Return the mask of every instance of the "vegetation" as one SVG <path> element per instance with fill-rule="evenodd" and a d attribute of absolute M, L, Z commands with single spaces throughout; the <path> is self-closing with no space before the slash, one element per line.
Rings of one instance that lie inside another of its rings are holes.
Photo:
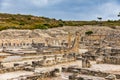
<path fill-rule="evenodd" d="M 45 29 L 57 27 L 62 27 L 63 25 L 63 21 L 61 20 L 52 19 L 44 17 L 41 17 L 29 15 L 14 14 L 0 14 L 0 30 L 9 29 Z"/>
<path fill-rule="evenodd" d="M 67 26 L 76 26 L 91 25 L 99 25 L 99 21 L 64 21 L 60 19 L 59 20 L 53 19 L 55 18 L 51 19 L 46 17 L 42 17 L 29 15 L 13 14 L 6 14 L 0 13 L 0 30 L 9 29 L 45 29 L 58 27 Z M 111 26 L 109 27 L 113 26 L 112 27 L 116 26 L 120 26 L 120 20 L 116 21 L 110 20 L 106 21 L 101 21 L 102 25 L 105 26 Z M 99 20 L 103 20 L 101 19 L 103 18 L 99 17 L 98 16 Z M 119 15 L 118 16 L 119 18 Z"/>
<path fill-rule="evenodd" d="M 93 34 L 93 31 L 89 31 L 85 32 L 86 35 L 90 35 Z"/>
<path fill-rule="evenodd" d="M 97 19 L 101 21 L 102 19 L 102 17 L 97 17 Z"/>

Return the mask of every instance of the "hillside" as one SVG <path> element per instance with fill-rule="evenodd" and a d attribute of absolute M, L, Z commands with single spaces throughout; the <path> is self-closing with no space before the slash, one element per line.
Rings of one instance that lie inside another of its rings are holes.
<path fill-rule="evenodd" d="M 95 21 L 64 21 L 60 19 L 58 20 L 54 19 L 54 18 L 52 19 L 44 17 L 41 17 L 29 15 L 13 14 L 0 13 L 0 30 L 9 29 L 45 29 L 58 27 L 67 26 L 76 26 L 91 25 L 97 25 L 108 26 L 114 28 L 116 27 L 114 26 L 120 26 L 120 21 L 109 21 L 111 20 L 107 21 L 101 21 L 103 22 Z"/>
<path fill-rule="evenodd" d="M 47 18 L 45 17 L 41 17 L 29 15 L 14 14 L 0 14 L 0 30 L 7 29 L 44 29 L 56 27 L 61 26 L 63 26 L 62 21 L 54 19 Z"/>

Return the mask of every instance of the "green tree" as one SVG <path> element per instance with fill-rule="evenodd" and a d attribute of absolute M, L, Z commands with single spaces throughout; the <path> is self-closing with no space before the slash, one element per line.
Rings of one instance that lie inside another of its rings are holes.
<path fill-rule="evenodd" d="M 97 17 L 97 19 L 99 20 L 99 24 L 101 27 L 102 23 L 102 17 Z"/>
<path fill-rule="evenodd" d="M 118 17 L 120 17 L 120 13 L 119 11 Z"/>
<path fill-rule="evenodd" d="M 120 17 L 120 11 L 119 14 L 116 16 Z M 120 20 L 120 19 L 119 18 L 119 20 Z"/>
<path fill-rule="evenodd" d="M 102 19 L 102 17 L 97 17 L 97 18 L 100 22 Z"/>

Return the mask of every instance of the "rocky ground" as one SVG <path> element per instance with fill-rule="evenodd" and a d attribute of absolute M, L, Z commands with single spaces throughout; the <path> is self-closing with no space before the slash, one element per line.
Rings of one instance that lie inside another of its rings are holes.
<path fill-rule="evenodd" d="M 118 29 L 113 29 L 108 27 L 98 26 L 81 26 L 79 27 L 75 26 L 77 27 L 69 26 L 63 26 L 65 27 L 51 28 L 53 29 L 42 30 L 38 29 L 32 30 L 19 30 L 11 29 L 0 31 L 0 39 L 9 38 L 11 39 L 16 38 L 30 38 L 39 37 L 43 38 L 48 37 L 57 37 L 59 35 L 63 36 L 64 35 L 68 34 L 68 32 L 72 33 L 76 33 L 74 32 L 78 31 L 83 35 L 84 35 L 86 31 L 93 31 L 94 34 L 106 34 L 115 33 L 120 34 L 120 30 Z"/>
<path fill-rule="evenodd" d="M 111 27 L 99 26 L 78 26 L 80 27 L 76 26 L 65 26 L 63 27 L 53 28 L 45 30 L 36 29 L 34 30 L 23 30 L 11 29 L 0 31 L 0 39 L 21 39 L 21 38 L 23 39 L 28 38 L 26 39 L 33 38 L 40 38 L 44 41 L 49 40 L 51 43 L 51 39 L 52 41 L 53 39 L 57 41 L 60 40 L 62 41 L 64 38 L 64 40 L 68 40 L 68 32 L 70 32 L 74 36 L 76 31 L 78 31 L 79 32 L 81 37 L 85 37 L 85 35 L 86 37 L 85 32 L 90 31 L 94 32 L 93 33 L 93 34 L 98 35 L 110 35 L 105 39 L 111 39 L 114 43 L 115 41 L 115 46 L 118 46 L 118 43 L 120 43 L 119 41 L 120 39 L 120 29 L 116 28 L 118 29 L 109 28 Z M 105 45 L 107 45 L 110 43 L 111 45 L 111 42 L 110 42 L 106 44 L 105 42 Z M 103 41 L 106 42 L 106 41 L 109 42 L 106 40 Z"/>
<path fill-rule="evenodd" d="M 108 37 L 111 37 L 114 41 L 114 39 L 119 38 L 120 40 L 120 30 L 118 29 L 113 29 L 109 27 L 97 26 L 86 26 L 76 27 L 78 26 L 74 27 L 66 26 L 64 27 L 54 28 L 46 30 L 41 30 L 35 29 L 37 30 L 15 30 L 11 29 L 7 30 L 4 30 L 0 32 L 0 39 L 14 39 L 19 38 L 17 39 L 24 38 L 41 38 L 48 39 L 46 38 L 63 39 L 68 38 L 68 32 L 73 33 L 73 34 L 77 31 L 79 31 L 81 35 L 81 36 L 85 36 L 85 32 L 89 31 L 93 31 L 93 34 L 105 35 L 107 34 L 111 35 Z M 119 66 L 115 65 L 107 65 L 101 64 L 103 65 L 92 65 L 91 69 L 94 70 L 98 70 L 107 71 L 112 70 L 112 72 L 116 71 L 114 72 L 119 71 L 116 73 L 119 73 L 120 66 L 118 65 Z M 53 78 L 53 79 L 52 79 L 49 78 L 45 80 L 63 80 L 63 78 L 62 79 L 60 78 L 61 79 L 57 78 Z M 1 76 L 4 78 L 4 77 L 8 78 L 5 76 L 10 74 L 7 74 L 1 75 L 3 74 L 0 75 Z M 74 65 L 79 64 L 81 65 L 80 62 L 75 62 Z M 66 80 L 67 80 L 65 75 L 61 77 L 64 77 L 65 79 Z M 113 36 L 113 34 L 117 35 L 118 36 Z M 57 67 L 61 66 L 60 64 L 59 66 L 55 66 Z M 65 65 L 70 65 L 68 64 L 67 64 Z M 36 70 L 41 70 L 39 69 L 38 69 Z M 9 62 L 8 64 L 10 64 Z"/>

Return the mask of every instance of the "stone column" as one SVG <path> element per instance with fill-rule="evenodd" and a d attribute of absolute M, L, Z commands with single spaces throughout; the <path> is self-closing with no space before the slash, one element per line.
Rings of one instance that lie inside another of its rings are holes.
<path fill-rule="evenodd" d="M 82 62 L 82 68 L 90 68 L 91 65 L 89 60 L 85 57 L 83 57 Z"/>
<path fill-rule="evenodd" d="M 84 59 L 82 59 L 82 68 L 86 68 L 86 60 Z"/>

